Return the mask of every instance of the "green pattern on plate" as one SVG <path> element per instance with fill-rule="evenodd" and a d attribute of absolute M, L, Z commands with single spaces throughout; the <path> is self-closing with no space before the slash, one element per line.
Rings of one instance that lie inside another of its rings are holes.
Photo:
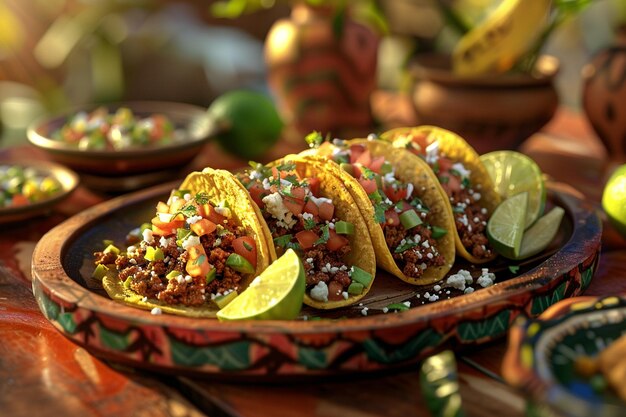
<path fill-rule="evenodd" d="M 391 364 L 405 361 L 413 358 L 428 347 L 436 347 L 442 339 L 442 335 L 431 329 L 428 329 L 419 333 L 417 336 L 403 343 L 401 347 L 395 346 L 391 346 L 387 351 L 376 339 L 369 339 L 362 343 L 368 357 L 372 360 L 380 363 Z"/>
<path fill-rule="evenodd" d="M 465 342 L 476 341 L 488 337 L 490 338 L 497 337 L 505 333 L 509 327 L 510 310 L 504 310 L 495 316 L 486 320 L 475 322 L 465 322 L 459 324 L 458 331 L 460 339 Z"/>
<path fill-rule="evenodd" d="M 326 353 L 317 349 L 301 347 L 298 352 L 298 362 L 305 366 L 308 369 L 325 369 L 327 366 L 327 360 Z"/>
<path fill-rule="evenodd" d="M 592 266 L 591 266 L 583 271 L 582 270 L 581 277 L 581 289 L 583 290 L 587 289 L 593 277 L 594 269 L 596 269 Z M 594 260 L 594 264 L 595 266 L 595 262 Z"/>
<path fill-rule="evenodd" d="M 45 293 L 41 292 L 40 295 L 41 295 L 40 300 L 40 304 L 43 309 L 45 315 L 48 319 L 53 321 L 56 320 L 60 312 L 59 305 L 51 300 Z"/>
<path fill-rule="evenodd" d="M 71 313 L 61 313 L 60 315 L 59 313 L 57 320 L 58 322 L 62 327 L 65 331 L 71 334 L 75 333 L 77 326 L 75 322 Z"/>
<path fill-rule="evenodd" d="M 244 370 L 250 367 L 250 359 L 249 352 L 251 342 L 244 340 L 218 346 L 194 346 L 183 343 L 174 339 L 170 339 L 172 355 L 172 360 L 176 365 L 194 367 L 199 366 L 212 365 L 224 370 Z"/>
<path fill-rule="evenodd" d="M 123 351 L 127 349 L 129 345 L 128 335 L 112 331 L 101 326 L 100 329 L 100 337 L 101 341 L 104 346 L 113 350 L 119 351 Z"/>
<path fill-rule="evenodd" d="M 531 310 L 531 315 L 536 316 L 542 313 L 549 307 L 559 301 L 563 299 L 565 292 L 566 284 L 568 283 L 564 282 L 560 285 L 550 294 L 539 296 L 533 299 Z"/>

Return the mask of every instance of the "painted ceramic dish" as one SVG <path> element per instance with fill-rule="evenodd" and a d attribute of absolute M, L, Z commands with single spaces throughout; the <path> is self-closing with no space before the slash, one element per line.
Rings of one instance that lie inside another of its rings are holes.
<path fill-rule="evenodd" d="M 147 175 L 154 172 L 180 167 L 190 162 L 201 150 L 211 136 L 206 118 L 206 110 L 201 107 L 181 103 L 151 102 L 131 102 L 111 104 L 103 107 L 94 105 L 81 110 L 89 113 L 99 107 L 107 110 L 112 114 L 122 108 L 128 109 L 137 117 L 147 118 L 156 114 L 162 115 L 174 125 L 178 139 L 165 144 L 115 149 L 81 149 L 77 146 L 53 138 L 69 120 L 77 114 L 79 110 L 75 110 L 56 116 L 37 121 L 30 126 L 27 132 L 29 141 L 35 146 L 43 150 L 55 161 L 64 164 L 81 173 L 106 177 Z"/>
<path fill-rule="evenodd" d="M 3 204 L 0 204 L 0 224 L 4 223 L 15 222 L 44 214 L 57 204 L 70 195 L 78 185 L 79 180 L 77 175 L 71 170 L 57 164 L 43 161 L 13 161 L 6 163 L 0 160 L 0 195 Z M 10 172 L 15 169 L 15 173 Z"/>
<path fill-rule="evenodd" d="M 537 416 L 578 417 L 586 416 L 613 417 L 626 415 L 626 403 L 622 401 L 610 390 L 604 389 L 599 390 L 593 379 L 580 375 L 576 370 L 576 362 L 583 357 L 595 357 L 619 338 L 626 333 L 626 297 L 611 296 L 602 298 L 590 297 L 577 297 L 561 301 L 547 310 L 536 320 L 521 320 L 512 327 L 509 338 L 509 347 L 503 363 L 503 375 L 509 383 L 523 390 L 531 398 Z"/>
<path fill-rule="evenodd" d="M 95 354 L 111 360 L 154 370 L 184 374 L 219 374 L 221 378 L 272 378 L 348 374 L 403 368 L 416 364 L 425 356 L 446 348 L 480 344 L 506 335 L 511 323 L 519 316 L 534 317 L 559 300 L 580 294 L 590 283 L 598 264 L 601 236 L 601 222 L 592 207 L 564 189 L 550 188 L 549 203 L 561 205 L 567 213 L 555 242 L 542 256 L 519 265 L 519 270 L 513 277 L 508 263 L 495 261 L 487 266 L 496 274 L 497 284 L 467 295 L 452 291 L 436 302 L 429 301 L 437 289 L 433 286 L 415 287 L 380 271 L 369 293 L 358 304 L 331 311 L 320 311 L 304 307 L 298 320 L 288 321 L 223 322 L 159 315 L 119 304 L 107 297 L 98 281 L 91 278 L 94 250 L 101 247 L 103 238 L 122 242 L 125 234 L 149 216 L 158 201 L 178 184 L 165 185 L 113 199 L 85 211 L 54 228 L 39 241 L 33 256 L 33 290 L 43 314 L 62 333 Z M 391 304 L 412 305 L 406 311 L 385 313 L 385 307 Z M 472 269 L 459 259 L 455 268 L 467 268 L 479 274 L 484 265 Z"/>

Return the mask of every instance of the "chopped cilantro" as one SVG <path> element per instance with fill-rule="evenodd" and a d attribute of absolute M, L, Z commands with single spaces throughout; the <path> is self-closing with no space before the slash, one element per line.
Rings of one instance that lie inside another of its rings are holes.
<path fill-rule="evenodd" d="M 434 162 L 431 166 L 432 169 L 435 174 L 438 175 L 440 171 L 440 167 L 438 162 Z"/>
<path fill-rule="evenodd" d="M 382 204 L 378 204 L 374 205 L 374 218 L 376 222 L 380 224 L 385 223 L 386 219 L 385 214 L 386 209 L 387 211 L 386 205 L 381 203 Z"/>
<path fill-rule="evenodd" d="M 419 197 L 415 197 L 410 201 L 410 205 L 415 208 L 419 211 L 428 213 L 429 209 L 426 205 Z"/>
<path fill-rule="evenodd" d="M 514 274 L 518 273 L 520 267 L 517 265 L 509 265 L 508 268 L 510 272 Z"/>
<path fill-rule="evenodd" d="M 316 227 L 316 223 L 313 218 L 309 218 L 311 219 L 304 219 L 304 226 L 305 230 L 309 230 L 314 228 Z"/>
<path fill-rule="evenodd" d="M 252 251 L 253 247 L 251 245 L 244 241 L 243 244 L 244 248 L 249 251 Z"/>
<path fill-rule="evenodd" d="M 273 239 L 275 246 L 278 246 L 283 248 L 287 248 L 289 244 L 290 244 L 293 237 L 291 234 L 287 234 Z"/>
<path fill-rule="evenodd" d="M 362 173 L 362 177 L 366 179 L 374 179 L 378 174 L 375 173 L 375 172 L 368 168 L 364 166 L 361 167 Z"/>
<path fill-rule="evenodd" d="M 447 176 L 438 176 L 438 179 L 441 184 L 447 184 L 449 181 L 449 177 Z"/>
<path fill-rule="evenodd" d="M 203 192 L 199 192 L 195 197 L 194 199 L 196 203 L 203 205 L 203 204 L 207 204 L 209 201 L 209 197 L 207 193 Z"/>
<path fill-rule="evenodd" d="M 461 184 L 462 188 L 467 189 L 469 189 L 471 184 L 470 181 L 471 180 L 467 177 L 464 177 L 461 182 Z"/>
<path fill-rule="evenodd" d="M 289 162 L 282 164 L 276 166 L 277 171 L 282 172 L 288 171 L 292 171 L 296 169 L 295 163 Z"/>
<path fill-rule="evenodd" d="M 450 169 L 449 171 L 451 175 L 453 175 L 457 177 L 462 177 L 461 173 L 458 170 L 454 169 Z"/>
<path fill-rule="evenodd" d="M 197 210 L 196 206 L 195 206 L 191 204 L 183 206 L 177 213 L 176 213 L 171 217 L 175 218 L 177 214 L 182 214 L 186 217 L 191 217 L 196 215 L 197 214 Z"/>
<path fill-rule="evenodd" d="M 465 208 L 461 206 L 457 205 L 456 204 L 453 208 L 453 212 L 456 213 L 463 213 L 465 212 Z"/>
<path fill-rule="evenodd" d="M 329 229 L 329 225 L 325 225 L 320 228 L 322 235 L 314 244 L 315 245 L 324 244 L 328 242 L 330 236 Z"/>
<path fill-rule="evenodd" d="M 372 203 L 375 204 L 381 203 L 383 200 L 381 193 L 377 190 L 367 195 Z"/>
<path fill-rule="evenodd" d="M 404 252 L 409 249 L 419 246 L 419 243 L 412 241 L 408 241 L 408 240 L 403 244 L 399 245 L 394 251 L 394 253 L 400 253 Z"/>
<path fill-rule="evenodd" d="M 333 157 L 333 159 L 334 161 L 339 164 L 344 163 L 349 163 L 350 161 L 348 155 L 341 153 L 337 154 Z"/>

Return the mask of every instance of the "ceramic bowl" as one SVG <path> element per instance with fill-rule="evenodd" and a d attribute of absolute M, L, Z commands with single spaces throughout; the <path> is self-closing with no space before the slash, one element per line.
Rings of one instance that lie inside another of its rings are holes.
<path fill-rule="evenodd" d="M 51 135 L 65 124 L 69 117 L 82 110 L 89 112 L 102 105 L 94 105 L 66 112 L 60 115 L 44 118 L 35 122 L 28 128 L 27 133 L 30 143 L 46 152 L 51 159 L 67 166 L 82 174 L 104 177 L 122 177 L 146 175 L 151 179 L 154 172 L 159 172 L 180 167 L 192 161 L 200 152 L 211 136 L 206 116 L 206 108 L 180 103 L 143 101 L 145 102 L 127 102 L 104 105 L 111 113 L 121 107 L 129 107 L 136 115 L 145 117 L 156 113 L 165 115 L 174 123 L 175 128 L 183 132 L 182 140 L 171 144 L 149 147 L 136 147 L 125 150 L 81 150 L 76 147 L 51 138 Z"/>
<path fill-rule="evenodd" d="M 11 165 L 34 169 L 39 176 L 51 176 L 55 178 L 61 186 L 61 190 L 49 197 L 23 206 L 15 207 L 0 207 L 0 224 L 14 223 L 43 214 L 47 212 L 70 195 L 78 185 L 79 181 L 78 175 L 71 170 L 63 166 L 51 162 L 36 160 L 4 161 L 0 160 L 0 165 Z"/>
<path fill-rule="evenodd" d="M 626 333 L 626 296 L 609 296 L 604 298 L 590 297 L 576 297 L 561 301 L 547 310 L 535 320 L 519 319 L 511 329 L 509 336 L 509 345 L 504 359 L 502 373 L 507 382 L 519 388 L 529 397 L 536 416 L 569 417 L 593 416 L 598 417 L 614 417 L 626 415 L 626 404 L 609 390 L 594 390 L 593 380 L 579 375 L 575 370 L 575 363 L 580 356 L 594 357 L 613 342 Z"/>
<path fill-rule="evenodd" d="M 422 55 L 413 61 L 410 68 L 414 81 L 412 100 L 419 123 L 444 127 L 462 136 L 480 153 L 501 149 L 515 149 L 526 139 L 550 121 L 558 106 L 559 101 L 553 78 L 558 73 L 559 63 L 555 57 L 542 56 L 532 74 L 521 74 L 517 73 L 471 77 L 459 77 L 451 71 L 450 57 L 441 55 Z"/>

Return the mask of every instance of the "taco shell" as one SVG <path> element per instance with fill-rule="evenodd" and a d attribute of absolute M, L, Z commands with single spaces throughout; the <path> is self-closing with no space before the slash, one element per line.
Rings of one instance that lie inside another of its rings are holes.
<path fill-rule="evenodd" d="M 456 134 L 445 129 L 433 126 L 424 125 L 424 126 L 400 128 L 393 129 L 381 134 L 381 139 L 391 142 L 395 148 L 406 148 L 411 141 L 413 136 L 425 136 L 429 143 L 438 142 L 439 151 L 452 161 L 462 163 L 470 172 L 470 184 L 480 184 L 480 192 L 482 196 L 479 204 L 488 210 L 490 215 L 494 212 L 501 199 L 496 190 L 489 174 L 481 162 L 478 154 L 466 141 Z M 455 226 L 454 234 L 457 254 L 469 261 L 476 264 L 488 262 L 498 256 L 494 250 L 491 257 L 480 259 L 470 254 L 464 246 Z M 449 211 L 453 214 L 453 209 L 447 194 L 442 187 L 439 187 Z"/>
<path fill-rule="evenodd" d="M 246 191 L 229 171 L 206 168 L 201 172 L 194 172 L 188 175 L 179 188 L 189 190 L 195 194 L 201 192 L 207 193 L 209 202 L 214 205 L 224 202 L 231 208 L 232 217 L 230 218 L 235 224 L 243 226 L 246 235 L 254 238 L 257 250 L 257 263 L 255 273 L 245 277 L 240 292 L 247 287 L 252 280 L 268 267 L 276 257 L 273 245 L 268 244 L 269 229 L 258 213 L 258 208 L 251 199 Z M 102 283 L 105 290 L 112 299 L 134 307 L 150 310 L 156 307 L 160 308 L 162 312 L 189 317 L 215 317 L 218 307 L 208 303 L 202 306 L 191 306 L 167 304 L 156 299 L 150 299 L 143 301 L 144 297 L 124 285 L 114 273 L 109 273 L 103 277 Z"/>
<path fill-rule="evenodd" d="M 327 142 L 315 149 L 305 151 L 300 155 L 319 161 L 319 156 L 324 159 L 323 167 L 325 171 L 333 173 L 345 186 L 352 196 L 368 228 L 374 248 L 377 265 L 406 282 L 415 285 L 426 285 L 441 280 L 447 273 L 454 263 L 455 253 L 454 234 L 450 232 L 455 227 L 452 215 L 444 201 L 441 188 L 433 172 L 423 160 L 407 151 L 393 148 L 390 143 L 377 140 L 353 139 L 344 142 L 345 146 L 362 144 L 367 147 L 373 157 L 382 156 L 394 166 L 396 177 L 406 183 L 412 183 L 416 190 L 421 190 L 420 197 L 429 208 L 431 215 L 430 223 L 448 231 L 445 235 L 438 240 L 438 251 L 445 257 L 445 264 L 440 266 L 431 266 L 418 278 L 406 276 L 398 266 L 387 245 L 382 228 L 375 220 L 375 212 L 367 194 L 356 179 L 346 172 L 340 169 L 338 164 L 327 159 L 338 149 L 335 145 Z"/>
<path fill-rule="evenodd" d="M 286 157 L 268 164 L 268 166 L 276 166 L 287 163 L 293 163 L 297 174 L 301 178 L 310 178 L 315 177 L 320 179 L 320 195 L 332 200 L 335 207 L 335 216 L 354 225 L 354 235 L 347 235 L 352 250 L 345 259 L 346 263 L 358 267 L 371 275 L 372 279 L 367 287 L 358 295 L 351 295 L 345 300 L 321 302 L 311 298 L 306 292 L 304 296 L 304 304 L 317 309 L 334 309 L 354 304 L 363 298 L 370 290 L 376 275 L 376 259 L 374 249 L 366 223 L 359 210 L 355 209 L 356 203 L 347 188 L 333 172 L 323 168 L 327 161 L 323 159 L 305 158 L 299 155 L 287 155 Z M 263 215 L 259 215 L 259 219 L 263 219 Z"/>

